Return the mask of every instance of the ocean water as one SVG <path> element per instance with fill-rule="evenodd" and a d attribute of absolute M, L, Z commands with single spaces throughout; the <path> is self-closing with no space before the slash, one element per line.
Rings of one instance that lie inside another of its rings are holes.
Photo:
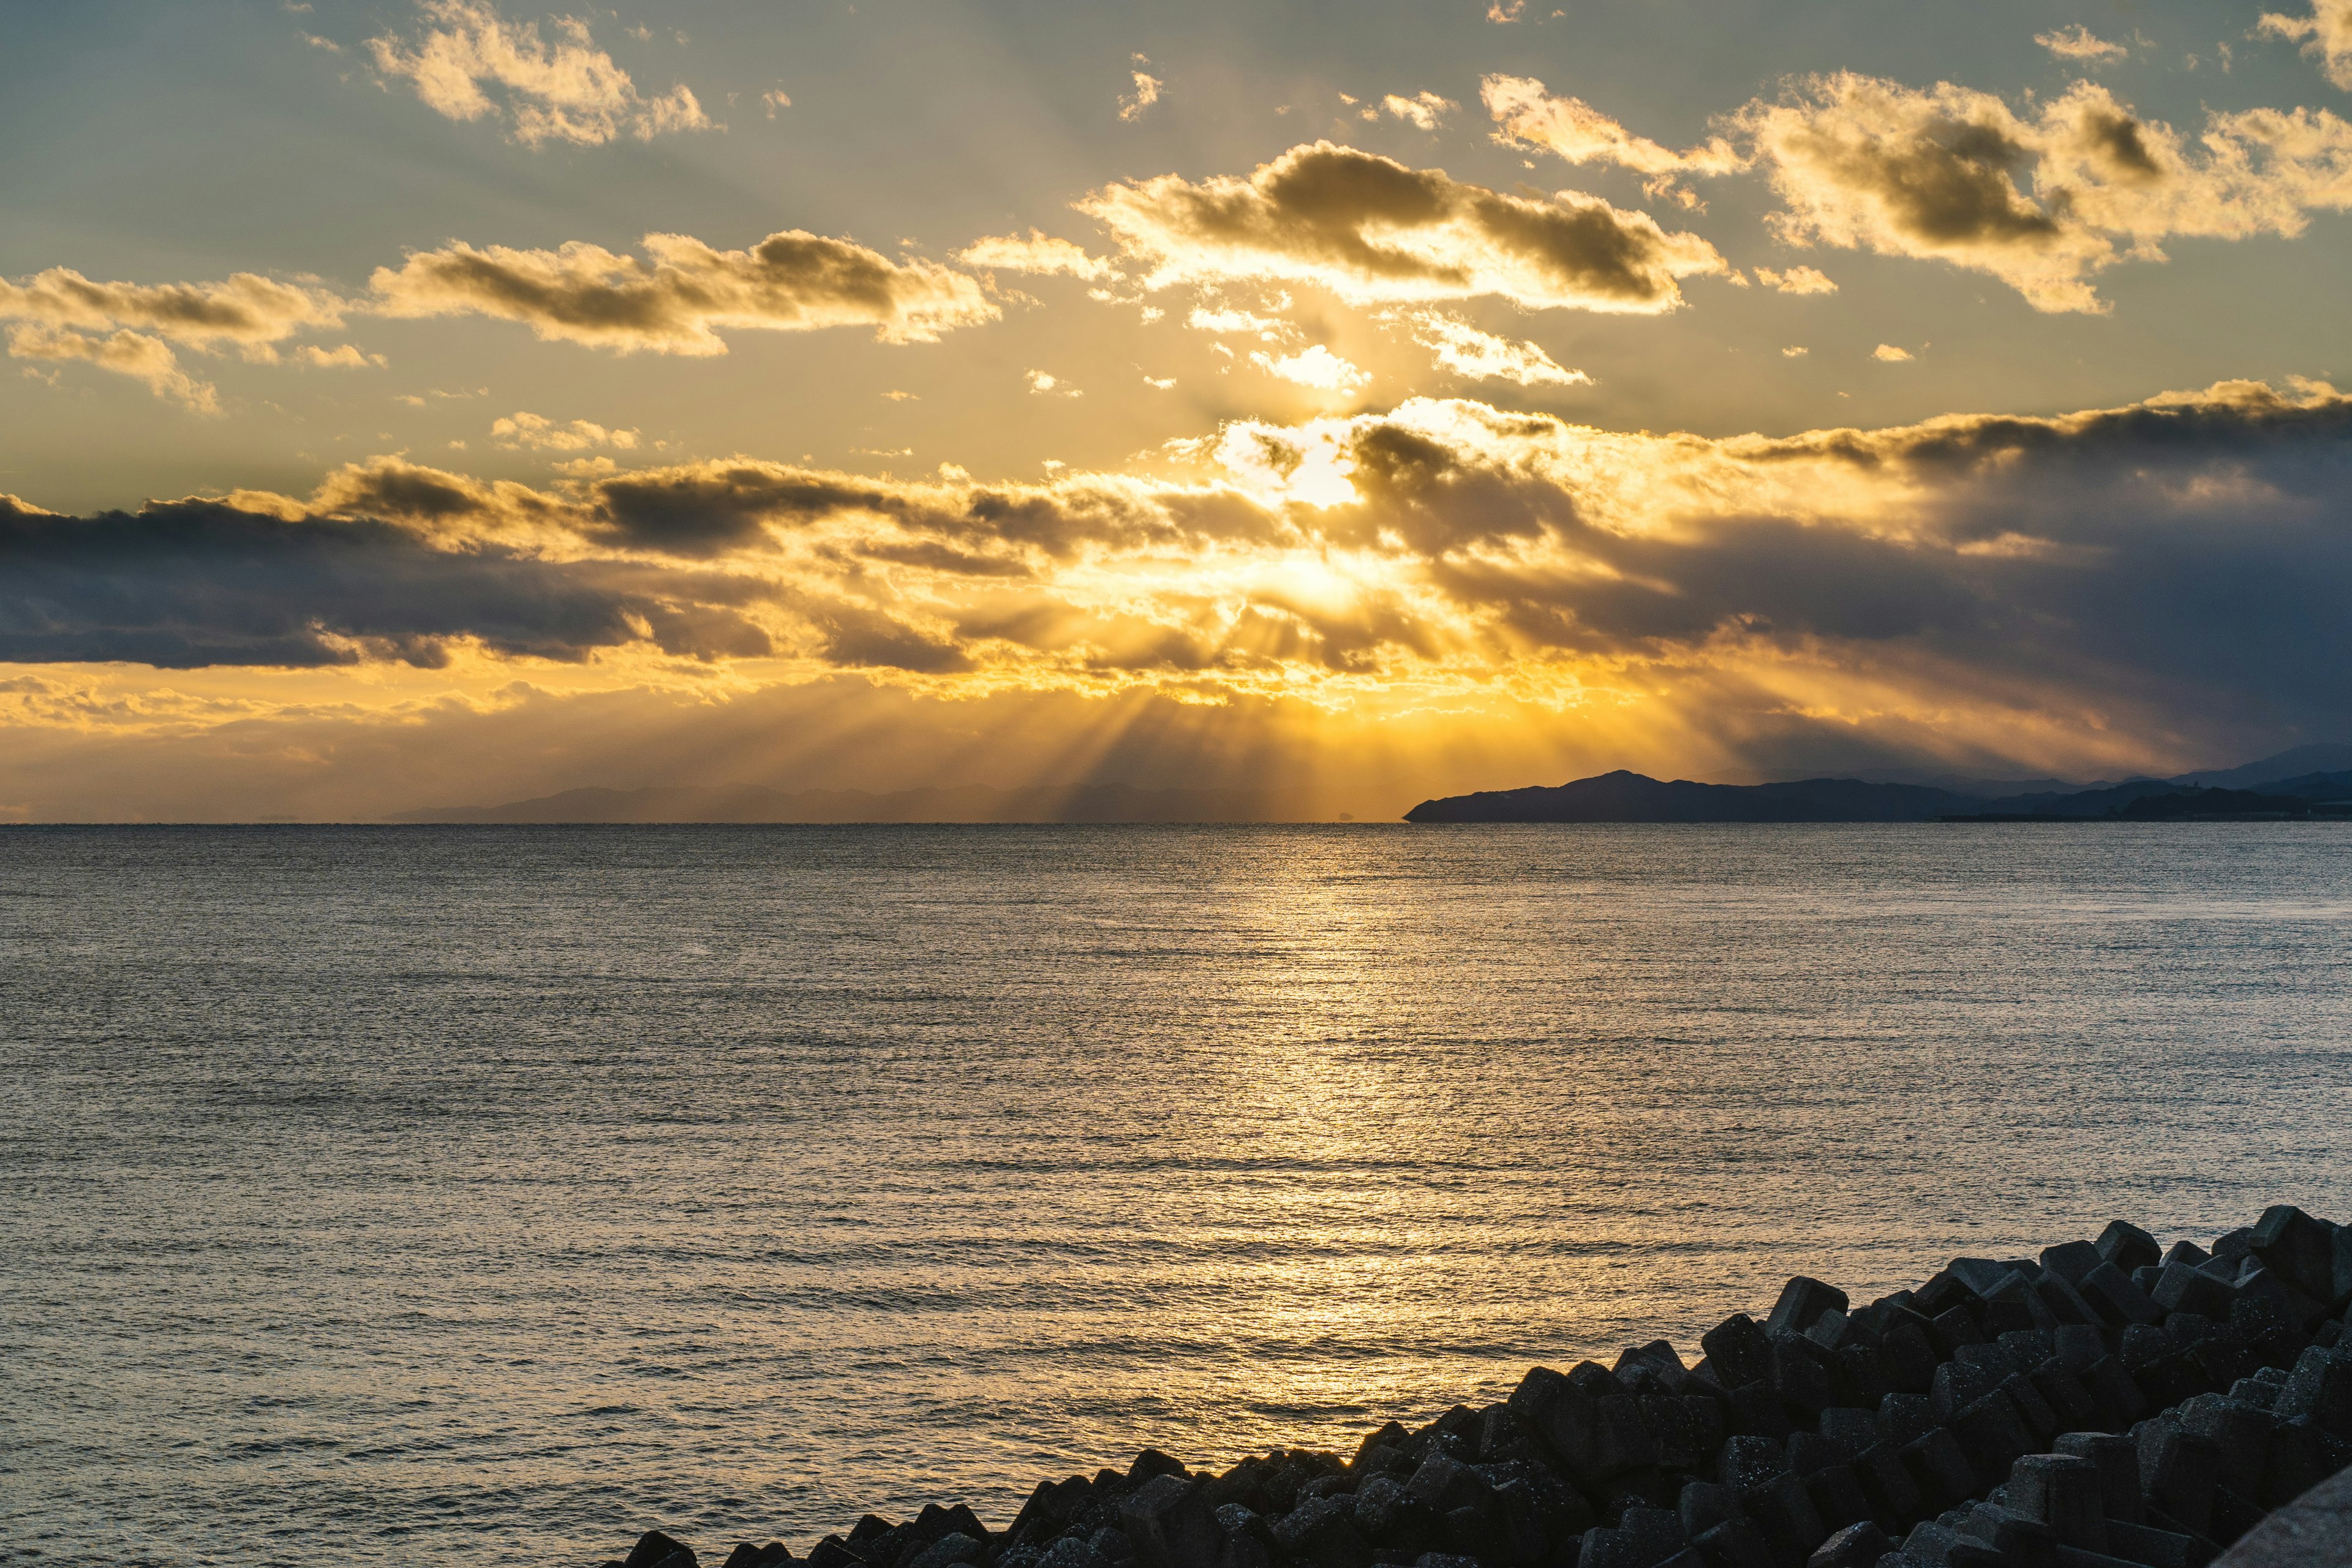
<path fill-rule="evenodd" d="M 1119 1463 L 1146 1443 L 1207 1463 L 1280 1442 L 1349 1448 L 1370 1426 L 1500 1395 L 1527 1367 L 1698 1332 L 1801 1270 L 1867 1295 L 1919 1280 L 1954 1253 L 2004 1254 L 2094 1232 L 2112 1215 L 2207 1239 L 2280 1199 L 2352 1218 L 2352 829 L 2328 824 L 2069 826 L 0 829 L 0 1560 L 108 1564 L 593 1564 L 656 1524 L 719 1554 L 737 1538 L 808 1542 L 865 1512 L 962 1500 L 1002 1525 L 1035 1479 Z"/>

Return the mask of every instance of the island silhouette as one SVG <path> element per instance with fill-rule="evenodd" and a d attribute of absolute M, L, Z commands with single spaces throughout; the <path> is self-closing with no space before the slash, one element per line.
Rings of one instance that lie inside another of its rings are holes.
<path fill-rule="evenodd" d="M 1426 800 L 1404 815 L 1415 824 L 1544 823 L 2055 822 L 2352 818 L 2352 747 L 2325 744 L 2302 747 L 2230 770 L 1991 795 L 1937 785 L 1828 777 L 1746 785 L 1664 781 L 1623 769 L 1557 785 L 1486 792 Z"/>

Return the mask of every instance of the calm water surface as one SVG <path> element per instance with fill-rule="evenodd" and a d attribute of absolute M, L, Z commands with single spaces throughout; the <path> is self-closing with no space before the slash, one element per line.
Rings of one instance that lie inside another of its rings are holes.
<path fill-rule="evenodd" d="M 706 1547 L 780 1534 L 799 1547 L 865 1510 L 963 1499 L 1002 1524 L 1033 1481 L 1160 1446 L 1200 1462 L 1280 1441 L 1347 1445 L 1386 1416 L 1425 1417 L 1520 1373 L 1664 1332 L 1680 1343 L 1802 1269 L 1871 1293 L 1919 1279 L 1951 1254 L 2034 1247 L 2121 1215 L 2207 1238 L 2282 1197 L 2346 1218 L 2352 1184 L 2352 828 L 2235 825 L 2032 827 L 0 830 L 0 1560 L 125 1564 L 594 1563 L 656 1522 Z"/>

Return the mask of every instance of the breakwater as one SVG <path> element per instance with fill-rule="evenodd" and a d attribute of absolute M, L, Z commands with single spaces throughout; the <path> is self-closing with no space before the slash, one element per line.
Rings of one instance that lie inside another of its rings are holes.
<path fill-rule="evenodd" d="M 870 1514 L 798 1557 L 782 1542 L 735 1544 L 722 1568 L 2202 1568 L 2279 1508 L 2352 1463 L 2352 1231 L 2284 1205 L 2204 1247 L 2183 1239 L 2168 1247 L 2125 1221 L 2026 1259 L 1958 1258 L 1923 1285 L 1858 1306 L 1831 1284 L 1792 1278 L 1763 1321 L 1737 1313 L 1702 1336 L 1695 1364 L 1664 1340 L 1625 1350 L 1613 1367 L 1532 1368 L 1504 1404 L 1457 1407 L 1416 1430 L 1390 1422 L 1351 1455 L 1281 1448 L 1211 1475 L 1149 1448 L 1126 1468 L 1040 1483 L 1007 1527 L 992 1531 L 968 1507 L 929 1505 L 903 1522 Z M 696 1550 L 657 1530 L 644 1534 L 616 1568 L 704 1568 Z"/>

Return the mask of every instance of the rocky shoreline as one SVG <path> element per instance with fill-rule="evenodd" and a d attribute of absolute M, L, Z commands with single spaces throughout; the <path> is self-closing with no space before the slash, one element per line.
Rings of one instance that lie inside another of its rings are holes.
<path fill-rule="evenodd" d="M 2352 1231 L 2282 1205 L 2205 1248 L 2183 1239 L 2168 1248 L 2126 1222 L 2024 1259 L 1959 1258 L 1923 1285 L 1858 1307 L 1829 1284 L 1793 1278 L 1762 1322 L 1736 1314 L 1702 1337 L 1696 1365 L 1663 1341 L 1626 1350 L 1615 1364 L 1531 1369 L 1505 1404 L 1455 1409 L 1415 1430 L 1392 1422 L 1367 1436 L 1353 1456 L 1280 1449 L 1211 1475 L 1149 1448 L 1126 1469 L 1041 1483 L 1006 1529 L 992 1531 L 968 1508 L 930 1505 L 903 1523 L 871 1515 L 797 1557 L 782 1542 L 736 1544 L 722 1568 L 2203 1568 L 2279 1509 L 2352 1464 Z M 607 1568 L 703 1568 L 694 1550 L 656 1530 Z"/>

